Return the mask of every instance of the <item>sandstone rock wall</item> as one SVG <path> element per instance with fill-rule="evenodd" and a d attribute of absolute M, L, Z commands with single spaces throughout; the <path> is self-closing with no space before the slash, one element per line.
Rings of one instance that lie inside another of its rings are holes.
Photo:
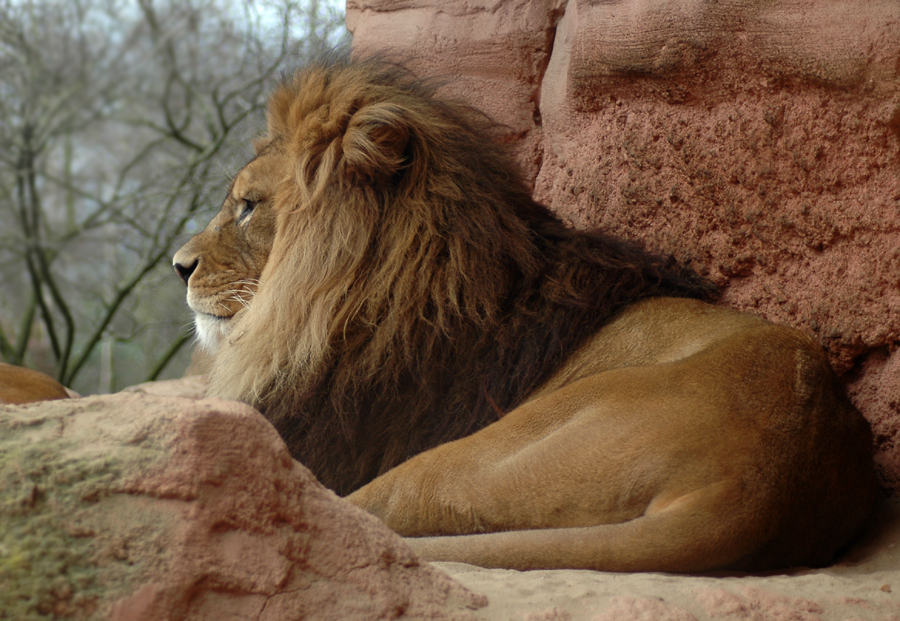
<path fill-rule="evenodd" d="M 504 127 L 501 138 L 512 144 L 536 196 L 575 226 L 599 226 L 691 263 L 723 287 L 725 303 L 810 331 L 824 344 L 857 405 L 874 425 L 883 484 L 889 489 L 900 489 L 900 357 L 894 353 L 900 340 L 900 4 L 894 0 L 817 1 L 807 0 L 493 0 L 347 0 L 347 19 L 357 55 L 374 50 L 393 52 L 420 74 L 450 78 L 447 93 L 481 108 Z"/>

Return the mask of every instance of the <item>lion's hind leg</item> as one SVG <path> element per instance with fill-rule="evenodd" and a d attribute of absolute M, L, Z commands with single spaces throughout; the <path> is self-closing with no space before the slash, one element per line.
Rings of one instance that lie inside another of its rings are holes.
<path fill-rule="evenodd" d="M 744 568 L 745 562 L 760 546 L 760 540 L 755 531 L 758 526 L 734 509 L 739 505 L 733 501 L 735 486 L 715 484 L 679 497 L 658 511 L 650 507 L 645 515 L 626 522 L 585 527 L 534 529 L 458 536 L 407 538 L 406 542 L 426 560 L 463 562 L 490 568 L 508 568 L 521 570 L 562 568 L 628 572 L 637 571 L 698 572 L 728 568 Z"/>

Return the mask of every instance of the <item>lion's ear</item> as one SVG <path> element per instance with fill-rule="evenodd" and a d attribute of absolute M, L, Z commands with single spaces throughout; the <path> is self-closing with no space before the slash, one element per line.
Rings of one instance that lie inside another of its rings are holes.
<path fill-rule="evenodd" d="M 348 174 L 363 182 L 390 180 L 408 164 L 408 152 L 411 135 L 409 125 L 404 117 L 404 110 L 395 105 L 381 103 L 368 105 L 360 109 L 351 117 L 342 140 L 343 164 Z"/>

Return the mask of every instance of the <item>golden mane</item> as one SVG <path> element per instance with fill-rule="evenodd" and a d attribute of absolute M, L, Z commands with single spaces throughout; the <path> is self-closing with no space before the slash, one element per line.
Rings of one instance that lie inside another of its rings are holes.
<path fill-rule="evenodd" d="M 229 337 L 217 350 L 211 374 L 211 394 L 252 403 L 265 413 L 282 434 L 293 453 L 327 485 L 345 494 L 425 449 L 474 432 L 517 405 L 554 373 L 588 337 L 629 304 L 651 296 L 710 297 L 713 289 L 692 272 L 602 233 L 569 230 L 545 207 L 533 201 L 509 156 L 487 137 L 491 130 L 485 119 L 465 107 L 438 99 L 434 87 L 397 67 L 372 61 L 313 65 L 286 80 L 270 98 L 267 134 L 256 146 L 260 157 L 273 148 L 288 153 L 292 165 L 284 172 L 274 200 L 277 224 L 270 254 L 249 307 L 236 315 Z"/>

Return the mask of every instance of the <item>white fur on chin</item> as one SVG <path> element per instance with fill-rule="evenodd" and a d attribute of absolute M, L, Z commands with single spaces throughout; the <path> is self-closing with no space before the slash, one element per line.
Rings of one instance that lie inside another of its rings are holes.
<path fill-rule="evenodd" d="M 230 322 L 229 318 L 222 318 L 202 313 L 195 313 L 194 321 L 196 328 L 197 341 L 203 349 L 210 353 L 215 353 L 220 343 L 227 333 Z"/>

